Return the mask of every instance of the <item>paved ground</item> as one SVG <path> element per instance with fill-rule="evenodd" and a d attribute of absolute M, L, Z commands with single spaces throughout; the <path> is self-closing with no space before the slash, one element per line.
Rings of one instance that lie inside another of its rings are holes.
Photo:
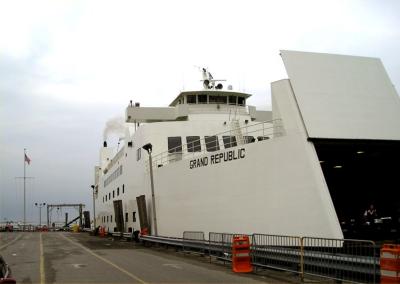
<path fill-rule="evenodd" d="M 174 250 L 147 248 L 130 242 L 118 241 L 90 236 L 85 233 L 71 233 L 55 232 L 41 233 L 35 232 L 15 233 L 0 233 L 0 253 L 10 265 L 17 283 L 165 283 L 299 283 L 299 278 L 293 275 L 281 272 L 269 271 L 263 275 L 247 274 L 236 274 L 232 272 L 229 266 L 221 263 L 210 263 L 207 257 L 185 255 Z"/>

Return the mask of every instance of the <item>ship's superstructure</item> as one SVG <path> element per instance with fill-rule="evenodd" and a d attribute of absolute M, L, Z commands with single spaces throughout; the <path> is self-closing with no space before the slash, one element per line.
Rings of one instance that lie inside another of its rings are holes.
<path fill-rule="evenodd" d="M 181 92 L 168 107 L 142 107 L 137 103 L 130 103 L 126 110 L 126 129 L 124 147 L 115 154 L 105 141 L 100 153 L 100 163 L 95 169 L 95 181 L 96 223 L 110 231 L 128 232 L 148 228 L 152 234 L 175 237 L 181 236 L 183 231 L 254 233 L 341 238 L 346 217 L 362 215 L 363 207 L 372 201 L 381 206 L 385 201 L 380 195 L 392 193 L 387 187 L 396 183 L 394 171 L 387 164 L 400 157 L 400 100 L 379 59 L 287 51 L 281 52 L 289 78 L 272 83 L 272 111 L 260 111 L 245 103 L 251 94 L 233 91 L 231 87 L 225 89 L 220 80 L 215 80 L 207 70 L 203 69 L 203 89 Z M 400 207 L 397 200 L 387 201 L 386 214 L 394 216 Z M 399 193 L 392 194 L 399 200 Z"/>

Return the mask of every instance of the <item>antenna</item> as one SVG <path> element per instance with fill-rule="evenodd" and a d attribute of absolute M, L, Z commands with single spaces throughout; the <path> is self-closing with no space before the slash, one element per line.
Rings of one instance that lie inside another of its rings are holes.
<path fill-rule="evenodd" d="M 214 79 L 214 78 L 210 72 L 209 73 L 208 68 L 203 67 L 195 66 L 196 67 L 202 72 L 202 76 L 203 80 L 200 80 L 203 82 L 203 86 L 205 90 L 211 89 L 215 90 L 219 90 L 223 88 L 223 85 L 220 83 L 216 85 L 215 83 L 218 82 L 227 81 L 223 79 Z"/>

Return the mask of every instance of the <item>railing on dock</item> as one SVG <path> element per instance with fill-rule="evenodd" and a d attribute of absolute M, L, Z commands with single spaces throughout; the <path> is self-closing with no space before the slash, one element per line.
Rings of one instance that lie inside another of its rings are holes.
<path fill-rule="evenodd" d="M 269 268 L 291 272 L 298 274 L 302 280 L 307 275 L 354 283 L 376 283 L 379 275 L 379 256 L 376 251 L 375 242 L 360 240 L 319 238 L 257 234 L 250 235 L 252 264 L 255 268 L 255 272 Z M 209 232 L 208 240 L 204 239 L 204 233 L 195 231 L 185 231 L 182 238 L 175 238 L 148 236 L 141 236 L 141 240 L 145 242 L 169 245 L 180 247 L 185 253 L 194 252 L 210 257 L 210 262 L 214 259 L 230 263 L 232 255 L 232 241 L 234 236 L 243 236 L 239 234 Z"/>

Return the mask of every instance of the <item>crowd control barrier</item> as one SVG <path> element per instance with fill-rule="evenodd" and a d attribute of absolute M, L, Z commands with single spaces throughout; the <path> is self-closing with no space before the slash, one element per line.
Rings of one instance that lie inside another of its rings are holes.
<path fill-rule="evenodd" d="M 288 271 L 298 274 L 302 281 L 307 275 L 323 278 L 354 283 L 379 283 L 379 249 L 374 242 L 360 240 L 286 236 L 259 234 L 246 235 L 242 234 L 222 233 L 210 232 L 206 241 L 202 232 L 186 231 L 182 238 L 178 238 L 155 236 L 141 236 L 142 242 L 169 245 L 183 248 L 184 251 L 209 253 L 210 261 L 215 260 L 232 263 L 232 269 L 243 272 L 243 270 L 257 271 L 266 268 Z M 400 255 L 398 245 L 393 252 L 393 247 L 386 247 L 384 256 L 388 256 L 388 253 L 394 254 L 397 262 Z M 392 270 L 396 262 L 391 261 L 388 274 L 399 276 L 398 271 Z M 235 242 L 244 236 L 248 238 L 245 243 Z M 384 283 L 399 283 L 398 278 L 394 278 L 395 282 L 381 282 Z M 242 259 L 246 268 L 240 267 Z M 385 281 L 393 280 L 385 277 Z M 250 264 L 253 270 L 249 269 Z"/>
<path fill-rule="evenodd" d="M 381 284 L 396 283 L 400 283 L 400 245 L 384 244 L 381 250 L 380 264 L 381 276 Z"/>

